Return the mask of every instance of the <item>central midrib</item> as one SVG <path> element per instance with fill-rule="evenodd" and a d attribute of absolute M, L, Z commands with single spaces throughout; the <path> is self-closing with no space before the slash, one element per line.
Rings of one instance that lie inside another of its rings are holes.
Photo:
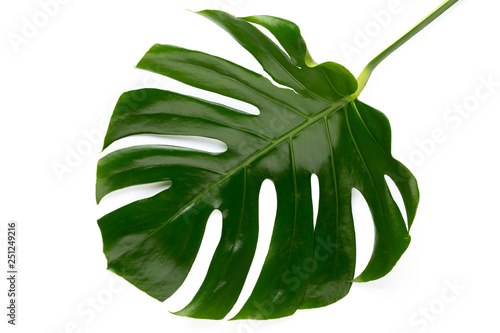
<path fill-rule="evenodd" d="M 273 140 L 271 140 L 269 145 L 262 149 L 251 155 L 241 163 L 237 165 L 228 171 L 220 178 L 197 195 L 184 206 L 175 214 L 159 227 L 140 242 L 141 243 L 149 238 L 173 220 L 183 212 L 190 206 L 215 187 L 220 184 L 240 170 L 244 168 L 279 145 L 287 140 L 293 139 L 294 136 L 321 119 L 327 117 L 334 112 L 342 108 L 354 100 L 350 97 L 344 97 L 344 98 L 329 106 L 315 115 L 306 118 L 307 120 L 303 123 Z"/>
<path fill-rule="evenodd" d="M 282 143 L 294 137 L 294 136 L 313 124 L 317 121 L 329 115 L 335 111 L 343 107 L 353 100 L 349 98 L 345 98 L 329 106 L 315 115 L 307 118 L 305 122 L 275 139 L 270 141 L 272 142 L 263 149 L 251 155 L 241 163 L 226 172 L 224 176 L 220 178 L 190 201 L 186 206 L 178 211 L 181 212 L 213 188 L 218 185 L 241 169 L 244 168 Z M 176 213 L 167 223 L 176 217 L 180 213 Z"/>

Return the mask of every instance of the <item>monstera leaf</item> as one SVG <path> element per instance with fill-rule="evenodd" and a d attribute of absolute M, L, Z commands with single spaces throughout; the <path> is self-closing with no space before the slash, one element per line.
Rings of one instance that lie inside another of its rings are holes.
<path fill-rule="evenodd" d="M 117 103 L 105 138 L 104 147 L 122 138 L 137 134 L 186 135 L 217 139 L 227 144 L 227 150 L 218 154 L 166 145 L 133 146 L 110 153 L 99 161 L 97 172 L 97 202 L 112 191 L 136 185 L 171 180 L 171 187 L 151 197 L 134 202 L 105 215 L 99 222 L 109 269 L 160 301 L 167 299 L 179 288 L 189 273 L 201 244 L 208 218 L 214 210 L 219 210 L 223 216 L 222 234 L 204 281 L 193 300 L 177 314 L 197 318 L 221 319 L 226 316 L 238 299 L 254 256 L 259 235 L 258 198 L 261 185 L 268 178 L 274 183 L 277 195 L 277 211 L 269 250 L 257 282 L 249 298 L 234 319 L 268 319 L 291 315 L 298 309 L 321 307 L 337 301 L 348 293 L 353 281 L 363 282 L 380 278 L 390 271 L 410 244 L 409 228 L 415 216 L 418 202 L 417 182 L 408 169 L 391 156 L 391 136 L 389 122 L 381 112 L 359 101 L 358 96 L 374 65 L 363 74 L 359 83 L 347 69 L 333 62 L 318 64 L 313 61 L 297 26 L 288 20 L 267 16 L 236 18 L 222 11 L 205 10 L 199 13 L 222 27 L 242 46 L 251 53 L 279 86 L 260 75 L 229 61 L 200 52 L 169 45 L 153 45 L 136 67 L 164 75 L 192 86 L 216 93 L 254 105 L 261 113 L 253 115 L 209 101 L 164 90 L 146 89 L 124 93 Z M 365 270 L 355 278 L 356 243 L 351 208 L 352 189 L 360 190 L 370 208 L 375 226 L 375 242 L 372 256 Z M 386 175 L 393 180 L 400 192 L 405 204 L 408 227 L 388 188 Z M 319 179 L 319 209 L 314 227 L 310 178 L 314 173 Z M 280 42 L 282 49 L 255 26 L 263 26 Z M 304 267 L 305 275 L 293 275 L 293 267 Z M 395 43 L 387 53 L 400 46 Z M 417 30 L 430 22 L 428 18 Z M 141 99 L 130 99 L 140 93 Z"/>

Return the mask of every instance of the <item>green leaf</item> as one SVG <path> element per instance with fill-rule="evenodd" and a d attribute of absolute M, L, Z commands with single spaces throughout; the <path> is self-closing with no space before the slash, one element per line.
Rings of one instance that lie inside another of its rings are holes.
<path fill-rule="evenodd" d="M 390 177 L 396 184 L 404 201 L 409 226 L 413 223 L 419 198 L 416 180 L 409 170 L 391 156 L 391 134 L 388 120 L 382 113 L 357 99 L 358 83 L 352 74 L 341 65 L 331 62 L 318 64 L 313 61 L 297 26 L 290 21 L 269 16 L 234 17 L 222 11 L 205 10 L 199 13 L 222 27 L 242 46 L 254 56 L 274 81 L 289 88 L 278 87 L 261 75 L 229 61 L 207 54 L 170 45 L 154 45 L 138 64 L 138 68 L 164 75 L 189 85 L 252 104 L 259 109 L 260 115 L 253 115 L 213 102 L 164 90 L 144 89 L 124 93 L 117 102 L 105 139 L 104 148 L 124 137 L 139 134 L 183 135 L 213 138 L 225 143 L 228 149 L 220 154 L 166 145 L 144 145 L 120 149 L 101 158 L 98 163 L 96 192 L 97 202 L 111 192 L 136 185 L 170 180 L 171 187 L 151 197 L 133 202 L 106 215 L 98 220 L 109 269 L 160 301 L 167 299 L 182 285 L 192 266 L 201 244 L 208 218 L 214 210 L 220 210 L 223 218 L 221 237 L 202 285 L 190 303 L 176 314 L 198 318 L 223 319 L 238 300 L 254 256 L 259 235 L 258 196 L 263 181 L 269 179 L 274 183 L 277 195 L 277 210 L 270 246 L 261 272 L 251 295 L 234 319 L 267 319 L 289 316 L 298 309 L 321 307 L 337 301 L 348 293 L 353 281 L 363 282 L 380 278 L 391 270 L 408 246 L 410 237 L 405 221 L 389 190 L 385 177 Z M 375 226 L 375 240 L 372 256 L 366 268 L 358 277 L 354 276 L 356 249 L 351 203 L 352 189 L 360 190 L 370 208 Z M 319 210 L 314 228 L 310 177 L 317 174 L 319 182 Z M 277 38 L 285 52 L 254 25 L 261 25 Z"/>

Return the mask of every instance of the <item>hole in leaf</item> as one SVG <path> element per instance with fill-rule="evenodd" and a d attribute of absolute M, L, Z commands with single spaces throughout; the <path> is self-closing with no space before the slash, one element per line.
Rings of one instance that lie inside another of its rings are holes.
<path fill-rule="evenodd" d="M 260 74 L 266 78 L 275 86 L 282 89 L 286 89 L 291 91 L 298 95 L 297 91 L 292 88 L 281 84 L 273 80 L 273 79 L 267 72 L 263 71 Z"/>
<path fill-rule="evenodd" d="M 131 186 L 111 192 L 103 198 L 97 207 L 97 212 L 99 218 L 119 208 L 136 201 L 151 197 L 164 190 L 168 189 L 172 185 L 171 181 L 162 181 L 151 183 Z"/>
<path fill-rule="evenodd" d="M 260 114 L 260 110 L 255 106 L 247 102 L 243 101 L 217 93 L 194 87 L 168 77 L 161 76 L 161 83 L 155 86 L 156 88 L 173 91 L 185 95 L 192 96 L 212 102 L 220 104 L 240 111 L 247 114 L 254 115 Z M 156 73 L 154 77 L 158 77 Z"/>
<path fill-rule="evenodd" d="M 407 231 L 408 229 L 408 220 L 405 208 L 405 205 L 401 194 L 399 190 L 393 180 L 389 176 L 385 175 L 384 176 L 386 181 L 390 192 L 393 199 L 396 203 L 402 215 L 406 225 Z"/>
<path fill-rule="evenodd" d="M 222 232 L 222 213 L 218 210 L 214 210 L 209 217 L 206 227 L 202 242 L 194 262 L 184 282 L 174 294 L 165 302 L 170 311 L 177 311 L 182 309 L 189 304 L 196 294 L 204 281 L 214 254 L 220 240 Z"/>
<path fill-rule="evenodd" d="M 264 27 L 258 24 L 255 24 L 251 23 L 252 25 L 258 29 L 265 35 L 275 44 L 280 48 L 283 53 L 290 59 L 289 55 L 288 54 L 276 37 L 268 30 Z"/>
<path fill-rule="evenodd" d="M 223 105 L 252 115 L 256 115 L 260 114 L 259 108 L 247 102 L 243 101 L 217 93 L 198 88 L 162 75 L 155 73 L 148 73 L 143 79 L 143 83 L 136 88 L 154 88 L 172 91 L 181 94 L 189 96 L 195 96 L 195 97 Z"/>
<path fill-rule="evenodd" d="M 133 146 L 146 145 L 166 145 L 190 148 L 213 153 L 221 153 L 227 151 L 227 145 L 223 142 L 219 140 L 210 138 L 195 136 L 166 135 L 148 134 L 138 134 L 125 137 L 114 142 L 103 151 L 101 157 L 115 151 Z"/>
<path fill-rule="evenodd" d="M 290 59 L 290 57 L 286 51 L 279 42 L 276 38 L 270 31 L 263 27 L 257 24 L 252 24 L 258 29 L 269 38 L 278 46 L 288 59 Z M 261 75 L 262 75 L 268 79 L 272 84 L 279 88 L 290 90 L 294 92 L 296 94 L 298 94 L 294 89 L 287 86 L 281 84 L 273 80 L 270 75 L 266 72 L 262 71 Z"/>
<path fill-rule="evenodd" d="M 311 177 L 311 193 L 312 197 L 313 215 L 313 225 L 315 229 L 317 219 L 318 211 L 320 190 L 319 187 L 319 180 L 316 174 L 312 174 Z"/>
<path fill-rule="evenodd" d="M 352 210 L 355 230 L 356 248 L 356 256 L 355 275 L 356 277 L 360 275 L 366 267 L 372 255 L 374 246 L 375 232 L 372 215 L 371 214 L 370 209 L 364 197 L 357 189 L 352 189 Z"/>
<path fill-rule="evenodd" d="M 276 190 L 274 184 L 271 180 L 265 180 L 261 187 L 259 195 L 259 225 L 258 240 L 255 254 L 250 269 L 243 287 L 238 299 L 233 308 L 225 318 L 232 318 L 240 311 L 251 294 L 255 286 L 265 261 L 270 245 L 273 231 L 277 208 L 277 199 Z"/>
<path fill-rule="evenodd" d="M 204 90 L 205 94 L 198 94 L 197 96 L 206 100 L 220 104 L 243 112 L 252 115 L 259 115 L 260 111 L 257 107 L 249 103 L 229 97 L 219 94 L 211 92 L 205 91 Z"/>

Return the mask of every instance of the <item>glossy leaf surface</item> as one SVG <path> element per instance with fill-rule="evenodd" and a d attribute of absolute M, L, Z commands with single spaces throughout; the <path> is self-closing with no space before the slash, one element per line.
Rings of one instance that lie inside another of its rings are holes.
<path fill-rule="evenodd" d="M 404 219 L 389 190 L 385 176 L 389 176 L 396 184 L 404 201 L 409 227 L 414 218 L 418 202 L 417 183 L 409 170 L 391 156 L 391 134 L 388 120 L 381 112 L 359 101 L 354 95 L 358 87 L 356 79 L 341 65 L 331 62 L 318 64 L 313 61 L 297 26 L 283 19 L 267 16 L 236 18 L 224 12 L 207 10 L 200 13 L 224 29 L 259 62 L 273 80 L 289 89 L 276 85 L 263 76 L 229 61 L 207 54 L 170 45 L 154 45 L 138 64 L 138 68 L 164 75 L 189 85 L 248 103 L 259 109 L 260 115 L 253 115 L 213 102 L 164 90 L 146 89 L 124 93 L 117 103 L 105 139 L 104 148 L 122 138 L 137 134 L 186 135 L 218 139 L 227 145 L 227 151 L 215 153 L 164 145 L 133 146 L 110 153 L 98 161 L 96 201 L 113 191 L 136 185 L 171 180 L 171 187 L 151 197 L 131 203 L 110 213 L 99 220 L 108 268 L 161 302 L 167 299 L 182 285 L 196 258 L 210 214 L 217 208 L 223 215 L 222 234 L 205 279 L 193 300 L 176 314 L 198 318 L 223 319 L 238 300 L 254 256 L 259 235 L 258 198 L 263 180 L 270 179 L 274 183 L 277 195 L 277 211 L 269 250 L 257 282 L 249 298 L 234 319 L 269 319 L 292 315 L 297 309 L 326 306 L 346 296 L 354 280 L 361 282 L 377 279 L 387 274 L 408 247 L 410 236 Z M 353 187 L 362 193 L 372 213 L 376 236 L 372 256 L 365 270 L 355 279 L 356 246 L 351 204 Z M 319 210 L 314 227 L 311 188 L 311 174 L 316 174 L 319 181 Z M 260 25 L 276 37 L 281 48 L 255 26 Z M 131 94 L 140 94 L 142 98 L 131 103 Z M 304 267 L 304 273 L 296 274 L 293 267 Z"/>

